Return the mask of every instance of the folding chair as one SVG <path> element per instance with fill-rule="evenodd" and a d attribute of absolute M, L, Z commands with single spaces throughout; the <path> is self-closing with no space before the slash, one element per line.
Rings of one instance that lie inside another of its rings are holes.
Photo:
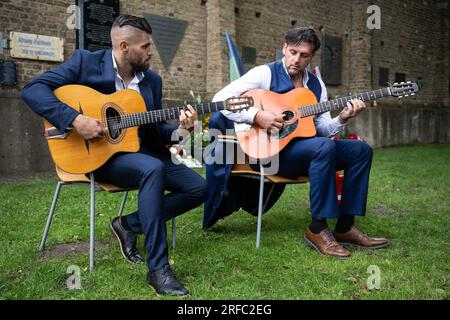
<path fill-rule="evenodd" d="M 231 176 L 260 180 L 259 189 L 258 214 L 257 226 L 256 249 L 259 249 L 260 244 L 260 240 L 262 220 L 262 215 L 275 188 L 276 184 L 291 184 L 308 183 L 309 177 L 301 176 L 294 179 L 290 179 L 275 175 L 265 174 L 264 167 L 260 162 L 259 164 L 260 172 L 253 170 L 249 164 L 245 163 L 246 164 L 234 164 L 231 172 Z M 222 135 L 218 135 L 218 141 L 222 143 L 228 143 L 240 146 L 236 136 Z M 263 205 L 264 189 L 264 183 L 270 184 L 271 186 L 265 202 Z M 237 148 L 238 152 L 244 152 L 240 147 Z M 244 158 L 248 160 L 248 157 Z"/>
<path fill-rule="evenodd" d="M 82 174 L 72 174 L 64 171 L 56 166 L 55 166 L 57 175 L 59 179 L 51 205 L 44 232 L 39 247 L 39 252 L 44 249 L 45 244 L 52 220 L 61 188 L 64 185 L 71 185 L 75 184 L 82 185 L 90 185 L 90 265 L 89 263 L 91 273 L 94 268 L 94 234 L 95 220 L 94 222 L 95 214 L 95 192 L 99 192 L 103 191 L 113 193 L 124 192 L 124 194 L 119 211 L 119 216 L 121 216 L 123 212 L 129 191 L 136 190 L 138 188 L 122 188 L 111 184 L 95 182 L 93 173 L 89 173 L 89 178 Z M 172 245 L 174 249 L 176 245 L 176 229 L 175 218 L 172 219 Z"/>

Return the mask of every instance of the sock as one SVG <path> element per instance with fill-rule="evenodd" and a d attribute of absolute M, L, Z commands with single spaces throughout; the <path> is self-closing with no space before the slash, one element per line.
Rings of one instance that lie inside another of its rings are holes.
<path fill-rule="evenodd" d="M 342 214 L 338 219 L 337 223 L 335 227 L 335 231 L 339 233 L 344 233 L 349 231 L 354 223 L 354 215 Z"/>
<path fill-rule="evenodd" d="M 323 230 L 327 228 L 328 228 L 327 221 L 326 219 L 320 218 L 313 218 L 311 224 L 310 223 L 309 228 L 314 234 L 318 234 L 319 233 Z"/>

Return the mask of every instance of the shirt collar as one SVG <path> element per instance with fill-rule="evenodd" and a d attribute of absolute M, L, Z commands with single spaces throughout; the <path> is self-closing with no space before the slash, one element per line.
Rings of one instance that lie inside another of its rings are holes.
<path fill-rule="evenodd" d="M 111 50 L 113 65 L 113 67 L 117 77 L 121 78 L 121 77 L 118 72 L 118 69 L 117 64 L 113 53 Z M 137 79 L 139 83 L 144 77 L 144 72 L 140 71 L 141 72 L 135 73 L 135 76 Z"/>
<path fill-rule="evenodd" d="M 306 89 L 307 88 L 307 84 L 309 80 L 309 75 L 306 69 L 303 72 L 303 85 Z M 290 77 L 289 73 L 288 72 L 285 64 L 285 60 L 283 56 L 282 61 L 284 70 L 286 74 Z"/>

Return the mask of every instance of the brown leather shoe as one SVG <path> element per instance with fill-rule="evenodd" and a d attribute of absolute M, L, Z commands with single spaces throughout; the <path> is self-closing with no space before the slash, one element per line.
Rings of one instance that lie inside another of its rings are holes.
<path fill-rule="evenodd" d="M 351 257 L 351 253 L 339 244 L 334 238 L 331 232 L 328 228 L 323 230 L 319 234 L 315 234 L 308 228 L 305 233 L 304 239 L 306 243 L 322 255 L 328 255 L 344 259 Z"/>
<path fill-rule="evenodd" d="M 339 233 L 333 230 L 333 234 L 336 240 L 341 244 L 347 244 L 359 246 L 368 249 L 378 249 L 385 248 L 388 244 L 388 240 L 384 238 L 376 238 L 368 236 L 354 225 L 353 225 L 349 231 L 345 233 Z"/>

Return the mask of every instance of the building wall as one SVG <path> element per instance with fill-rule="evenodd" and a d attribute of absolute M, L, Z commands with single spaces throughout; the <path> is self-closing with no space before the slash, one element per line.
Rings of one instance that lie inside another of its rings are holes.
<path fill-rule="evenodd" d="M 20 89 L 35 76 L 55 67 L 58 63 L 41 61 L 10 58 L 9 49 L 4 49 L 4 56 L 0 55 L 0 59 L 13 60 L 17 65 L 17 73 L 18 85 L 12 88 L 6 87 L 0 87 L 0 108 L 1 112 L 0 123 L 0 174 L 3 175 L 43 171 L 51 169 L 52 165 L 46 142 L 42 135 L 43 127 L 43 121 L 30 110 L 20 98 Z M 65 59 L 70 57 L 75 48 L 76 33 L 66 27 L 67 9 L 73 2 L 68 0 L 36 1 L 28 1 L 0 0 L 0 32 L 3 32 L 3 36 L 9 40 L 9 33 L 13 31 L 39 34 L 64 38 L 64 55 Z"/>
<path fill-rule="evenodd" d="M 188 100 L 191 89 L 205 101 L 228 82 L 228 51 L 223 32 L 228 31 L 233 37 L 239 50 L 244 46 L 256 48 L 256 65 L 274 61 L 276 49 L 281 49 L 286 30 L 293 26 L 312 26 L 319 34 L 340 37 L 342 41 L 342 80 L 339 86 L 328 86 L 329 96 L 335 97 L 378 88 L 378 71 L 380 67 L 389 68 L 389 81 L 394 82 L 395 72 L 406 73 L 406 79 L 414 81 L 421 76 L 423 85 L 417 96 L 403 99 L 386 98 L 370 104 L 368 110 L 347 125 L 346 133 L 355 132 L 363 136 L 374 147 L 411 143 L 450 142 L 449 51 L 449 1 L 436 0 L 432 1 L 342 0 L 335 1 L 327 0 L 314 2 L 303 0 L 189 0 L 185 1 L 165 0 L 121 0 L 120 5 L 121 13 L 140 15 L 150 13 L 185 20 L 189 23 L 169 70 L 165 70 L 157 52 L 152 62 L 152 69 L 161 74 L 164 80 L 164 102 L 166 106 L 173 106 Z M 20 98 L 20 89 L 35 76 L 56 67 L 58 63 L 10 58 L 8 47 L 0 58 L 16 61 L 19 84 L 12 88 L 0 87 L 0 174 L 49 170 L 52 164 L 42 133 L 42 120 L 31 112 Z M 33 33 L 64 38 L 64 58 L 69 59 L 75 49 L 76 32 L 67 28 L 67 8 L 75 2 L 71 0 L 0 0 L 0 30 L 8 40 L 10 31 Z M 370 30 L 366 28 L 367 7 L 373 3 L 381 8 L 381 30 Z M 322 63 L 320 50 L 312 62 L 313 67 Z"/>

